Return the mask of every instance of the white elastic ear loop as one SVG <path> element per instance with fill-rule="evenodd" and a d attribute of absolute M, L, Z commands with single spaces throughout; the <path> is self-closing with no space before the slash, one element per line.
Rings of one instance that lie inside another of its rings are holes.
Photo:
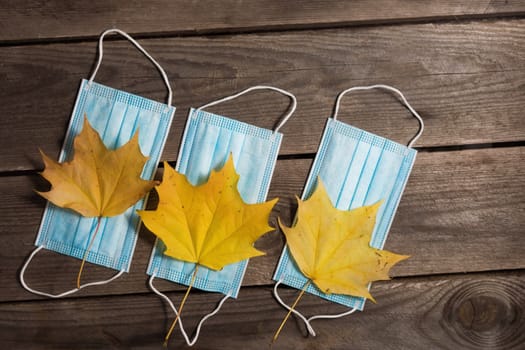
<path fill-rule="evenodd" d="M 284 302 L 280 297 L 278 293 L 277 287 L 282 283 L 282 279 L 281 279 L 275 283 L 273 290 L 273 294 L 275 298 L 281 306 L 282 306 L 289 311 L 290 311 L 300 318 L 305 324 L 307 328 L 308 333 L 312 335 L 312 336 L 316 336 L 316 334 L 308 319 L 295 309 L 292 310 L 290 306 L 285 303 Z"/>
<path fill-rule="evenodd" d="M 318 319 L 331 319 L 340 318 L 354 313 L 358 309 L 353 308 L 345 312 L 339 314 L 327 315 L 316 315 L 309 318 L 308 319 L 296 310 L 291 310 L 291 307 L 284 303 L 278 294 L 277 287 L 283 282 L 280 279 L 275 285 L 273 290 L 274 296 L 279 303 L 285 308 L 290 311 L 290 310 L 302 320 L 305 324 L 307 328 L 309 334 L 315 337 L 316 335 L 315 331 L 311 325 L 311 321 Z"/>
<path fill-rule="evenodd" d="M 246 89 L 239 92 L 239 93 L 216 100 L 197 108 L 197 110 L 201 110 L 205 108 L 213 106 L 218 104 L 224 102 L 234 99 L 251 91 L 258 90 L 266 89 L 275 91 L 287 96 L 292 100 L 292 104 L 287 113 L 281 120 L 277 126 L 275 127 L 274 132 L 278 132 L 281 127 L 286 123 L 295 111 L 297 106 L 297 100 L 295 96 L 291 93 L 285 90 L 276 87 L 263 85 L 258 85 Z"/>
<path fill-rule="evenodd" d="M 334 319 L 343 317 L 351 314 L 358 310 L 357 308 L 351 308 L 351 309 L 345 312 L 337 314 L 327 315 L 316 315 L 309 318 L 308 319 L 309 322 L 316 319 Z"/>
<path fill-rule="evenodd" d="M 197 342 L 200 332 L 202 326 L 204 322 L 219 312 L 222 306 L 227 299 L 231 297 L 230 292 L 224 296 L 213 311 L 207 314 L 202 318 L 198 324 L 196 329 L 194 338 L 190 341 L 189 337 L 183 326 L 182 318 L 180 315 L 178 321 L 181 332 L 188 346 L 193 346 Z M 171 300 L 164 294 L 155 288 L 153 284 L 153 281 L 156 275 L 156 272 L 154 272 L 149 279 L 148 283 L 152 291 L 166 301 L 170 307 L 174 312 L 177 317 L 179 314 L 176 308 Z"/>
<path fill-rule="evenodd" d="M 102 61 L 103 55 L 103 40 L 106 35 L 111 33 L 115 33 L 119 34 L 128 40 L 140 51 L 153 63 L 160 73 L 166 86 L 168 90 L 168 99 L 167 103 L 171 108 L 172 102 L 172 91 L 167 75 L 164 70 L 156 60 L 134 39 L 126 33 L 118 29 L 114 28 L 115 29 L 109 29 L 103 32 L 99 38 L 98 47 L 98 60 L 93 72 L 89 80 L 89 84 L 92 83 L 97 73 Z"/>
<path fill-rule="evenodd" d="M 28 291 L 32 293 L 37 295 L 44 296 L 52 298 L 59 298 L 75 293 L 84 288 L 91 286 L 102 285 L 107 284 L 111 282 L 121 276 L 126 270 L 122 270 L 109 279 L 100 281 L 92 282 L 82 285 L 78 288 L 75 288 L 65 292 L 56 295 L 43 292 L 30 288 L 26 283 L 24 277 L 25 272 L 29 264 L 33 258 L 38 252 L 44 248 L 44 246 L 39 246 L 32 252 L 24 264 L 20 272 L 20 281 L 23 287 Z"/>
<path fill-rule="evenodd" d="M 336 120 L 340 105 L 340 101 L 345 94 L 354 91 L 358 91 L 376 89 L 384 89 L 396 93 L 400 97 L 404 104 L 418 121 L 419 123 L 419 129 L 415 136 L 411 139 L 407 145 L 407 147 L 411 147 L 420 137 L 424 130 L 424 122 L 420 115 L 416 112 L 408 102 L 402 92 L 396 88 L 388 85 L 380 84 L 368 86 L 359 86 L 350 88 L 343 91 L 337 96 L 336 102 L 332 119 Z"/>

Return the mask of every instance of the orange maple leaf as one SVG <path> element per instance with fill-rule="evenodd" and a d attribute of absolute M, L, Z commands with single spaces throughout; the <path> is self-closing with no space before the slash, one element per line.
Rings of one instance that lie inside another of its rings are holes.
<path fill-rule="evenodd" d="M 97 224 L 88 247 L 85 252 L 77 278 L 77 288 L 80 288 L 80 279 L 87 255 L 90 250 L 100 226 L 101 217 L 112 217 L 122 213 L 143 197 L 152 189 L 156 182 L 144 180 L 140 177 L 144 166 L 148 158 L 141 153 L 138 141 L 138 130 L 126 144 L 115 150 L 109 150 L 104 144 L 98 133 L 94 130 L 85 115 L 82 131 L 75 137 L 73 147 L 73 157 L 69 162 L 58 163 L 46 155 L 40 150 L 45 166 L 42 176 L 51 183 L 51 191 L 37 193 L 59 207 L 71 209 L 85 217 L 97 217 Z"/>
<path fill-rule="evenodd" d="M 60 164 L 41 152 L 46 169 L 40 174 L 53 185 L 50 191 L 37 193 L 59 207 L 69 208 L 86 217 L 109 217 L 119 215 L 143 197 L 154 187 L 156 181 L 148 181 L 140 178 L 142 170 L 148 158 L 142 155 L 138 142 L 138 130 L 126 144 L 115 150 L 110 150 L 106 148 L 99 135 L 92 127 L 85 116 L 83 129 L 75 139 L 73 147 L 74 151 L 73 159 Z"/>

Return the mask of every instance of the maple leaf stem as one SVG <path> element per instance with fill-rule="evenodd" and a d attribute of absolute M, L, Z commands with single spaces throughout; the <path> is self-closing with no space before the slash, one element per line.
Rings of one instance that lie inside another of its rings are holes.
<path fill-rule="evenodd" d="M 187 290 L 179 306 L 178 311 L 178 312 L 175 319 L 171 325 L 169 330 L 165 337 L 164 343 L 164 347 L 167 347 L 168 342 L 171 335 L 179 319 L 189 293 L 193 286 L 197 275 L 198 267 L 200 265 L 195 265 L 195 268 L 189 285 L 188 286 Z"/>
<path fill-rule="evenodd" d="M 277 339 L 280 333 L 291 314 L 292 312 L 295 308 L 297 304 L 305 292 L 307 288 L 311 283 L 311 280 L 308 280 L 304 285 L 300 293 L 292 305 L 290 309 L 277 330 L 272 340 L 273 344 Z"/>
<path fill-rule="evenodd" d="M 84 254 L 80 268 L 77 276 L 77 280 L 76 285 L 77 283 L 77 289 L 80 288 L 81 277 L 84 267 L 89 251 L 90 251 L 95 240 L 95 238 L 99 230 L 101 222 L 101 218 L 100 215 L 97 219 L 97 223 L 93 234 L 90 242 Z"/>

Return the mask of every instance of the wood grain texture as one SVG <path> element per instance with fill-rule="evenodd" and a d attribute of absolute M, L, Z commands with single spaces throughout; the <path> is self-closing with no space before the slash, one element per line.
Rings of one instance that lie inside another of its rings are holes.
<path fill-rule="evenodd" d="M 522 112 L 525 108 L 525 20 L 510 20 L 444 24 L 423 24 L 228 36 L 154 39 L 141 41 L 166 69 L 174 89 L 174 103 L 178 108 L 163 158 L 175 161 L 188 109 L 257 84 L 269 84 L 289 90 L 297 96 L 299 104 L 296 114 L 282 129 L 285 136 L 280 154 L 295 154 L 315 152 L 327 117 L 331 115 L 336 95 L 349 86 L 384 83 L 398 87 L 424 118 L 427 126 L 418 146 L 435 146 L 516 141 L 525 141 L 525 121 Z M 41 167 L 37 147 L 54 157 L 58 154 L 70 116 L 80 78 L 88 77 L 96 52 L 95 42 L 0 48 L 0 93 L 3 102 L 0 106 L 0 147 L 10 150 L 0 155 L 0 171 L 36 169 Z M 404 143 L 414 134 L 418 124 L 393 96 L 379 92 L 368 92 L 345 97 L 339 119 L 357 126 Z M 108 42 L 103 63 L 96 81 L 158 100 L 165 100 L 165 87 L 152 65 L 126 42 Z M 259 92 L 216 107 L 211 110 L 271 129 L 290 102 L 276 93 Z"/>
<path fill-rule="evenodd" d="M 367 1 L 363 0 L 347 1 L 322 0 L 310 1 L 286 1 L 272 0 L 263 2 L 255 0 L 233 1 L 219 1 L 208 0 L 187 2 L 166 0 L 144 1 L 111 1 L 97 0 L 88 2 L 82 1 L 50 1 L 26 0 L 24 1 L 4 1 L 0 3 L 0 42 L 35 41 L 50 39 L 97 36 L 107 27 L 118 27 L 131 33 L 166 34 L 211 33 L 279 29 L 385 23 L 416 20 L 471 18 L 478 18 L 507 15 L 519 15 L 525 13 L 525 5 L 520 0 L 503 0 L 435 1 L 385 0 Z"/>
<path fill-rule="evenodd" d="M 373 284 L 372 291 L 379 304 L 368 303 L 363 311 L 341 319 L 313 321 L 318 337 L 306 337 L 304 325 L 291 318 L 272 349 L 425 349 L 521 349 L 525 340 L 525 315 L 522 308 L 525 303 L 525 274 L 521 272 L 399 279 Z M 7 349 L 69 349 L 106 348 L 161 349 L 162 339 L 173 317 L 171 310 L 154 294 L 81 298 L 74 300 L 40 301 L 36 302 L 0 304 L 0 347 Z M 266 349 L 285 312 L 272 297 L 270 287 L 242 289 L 238 299 L 227 301 L 220 313 L 206 322 L 195 349 Z M 218 300 L 218 296 L 194 291 L 190 295 L 183 314 L 184 325 L 189 330 L 193 329 L 201 316 L 210 311 Z M 342 312 L 343 308 L 310 295 L 304 295 L 297 308 L 306 315 Z M 281 287 L 280 294 L 286 302 L 291 302 L 299 291 Z M 172 337 L 171 348 L 185 348 L 182 338 L 177 328 Z M 168 294 L 176 303 L 183 297 L 181 292 Z"/>
<path fill-rule="evenodd" d="M 96 58 L 96 38 L 105 29 L 116 26 L 134 35 L 166 70 L 174 89 L 175 119 L 162 159 L 175 161 L 188 109 L 257 84 L 271 84 L 296 94 L 299 104 L 296 114 L 282 130 L 285 135 L 269 195 L 281 198 L 270 219 L 274 226 L 278 215 L 289 225 L 297 209 L 293 195 L 301 193 L 327 117 L 331 115 L 336 95 L 349 86 L 383 83 L 398 87 L 424 118 L 427 129 L 416 146 L 422 147 L 384 248 L 413 256 L 392 270 L 393 281 L 374 283 L 371 289 L 379 304 L 366 303 L 365 311 L 342 319 L 313 321 L 319 337 L 307 337 L 304 325 L 291 318 L 273 349 L 524 349 L 525 339 L 525 247 L 523 243 L 525 211 L 525 2 L 518 0 L 421 1 L 417 0 L 290 1 L 224 0 L 78 1 L 0 0 L 0 182 L 0 349 L 162 349 L 162 340 L 174 314 L 147 287 L 146 268 L 155 237 L 142 227 L 130 273 L 108 285 L 90 288 L 62 300 L 43 299 L 22 289 L 17 274 L 32 249 L 45 203 L 32 189 L 45 190 L 49 186 L 35 172 L 42 167 L 38 146 L 54 158 L 61 147 L 80 79 L 89 75 Z M 238 300 L 228 300 L 219 314 L 205 325 L 196 349 L 265 349 L 285 313 L 271 296 L 272 276 L 285 240 L 277 230 L 263 237 L 256 245 L 268 255 L 251 260 Z M 345 96 L 339 116 L 345 122 L 406 144 L 418 125 L 394 97 L 378 91 Z M 95 81 L 157 100 L 165 100 L 166 91 L 154 67 L 129 44 L 116 37 L 105 42 L 105 59 Z M 30 285 L 54 294 L 72 288 L 81 261 L 43 250 L 30 265 L 26 278 Z M 290 102 L 274 92 L 257 92 L 209 110 L 271 129 Z M 190 330 L 217 304 L 222 295 L 193 290 L 184 312 L 184 325 Z M 297 308 L 307 315 L 344 311 L 342 307 L 307 294 Z M 158 279 L 154 283 L 178 304 L 186 287 Z M 114 271 L 88 264 L 84 274 L 85 282 L 108 278 Z M 299 291 L 285 287 L 280 289 L 283 299 L 291 304 Z M 185 348 L 180 333 L 174 332 L 171 348 Z M 153 193 L 148 207 L 154 208 L 157 200 Z"/>
<path fill-rule="evenodd" d="M 525 245 L 521 243 L 525 221 L 525 149 L 520 147 L 447 152 L 423 152 L 419 154 L 390 233 L 385 249 L 413 256 L 392 270 L 392 276 L 406 276 L 525 268 Z M 36 176 L 3 177 L 0 188 L 4 196 L 0 206 L 0 253 L 4 262 L 0 267 L 0 301 L 23 300 L 38 298 L 22 289 L 18 281 L 17 274 L 24 260 L 32 249 L 45 202 L 32 192 L 32 188 L 45 189 L 47 185 Z M 279 160 L 268 198 L 281 197 L 271 220 L 274 226 L 278 215 L 289 225 L 297 207 L 292 195 L 301 193 L 312 160 Z M 55 293 L 71 289 L 80 261 L 54 253 L 43 251 L 34 260 L 27 272 L 27 281 L 37 288 Z M 105 295 L 143 292 L 147 291 L 145 272 L 154 238 L 144 227 L 140 234 L 130 273 L 110 285 L 83 290 L 79 295 Z M 272 232 L 260 239 L 256 245 L 268 255 L 251 260 L 243 284 L 248 286 L 269 284 L 284 243 L 282 235 L 278 232 Z M 89 265 L 84 274 L 86 282 L 107 278 L 112 274 L 110 270 Z M 179 285 L 158 281 L 161 290 L 181 290 Z M 155 207 L 155 199 L 153 195 L 149 207 Z"/>

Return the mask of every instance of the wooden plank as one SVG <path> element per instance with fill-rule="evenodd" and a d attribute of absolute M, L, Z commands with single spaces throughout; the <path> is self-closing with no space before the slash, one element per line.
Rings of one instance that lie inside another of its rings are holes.
<path fill-rule="evenodd" d="M 521 243 L 525 221 L 525 194 L 523 190 L 525 183 L 525 147 L 513 147 L 449 152 L 423 152 L 419 155 L 391 230 L 386 249 L 413 256 L 392 270 L 393 276 L 406 276 L 525 268 L 525 245 Z M 32 188 L 45 189 L 44 181 L 34 176 L 3 177 L 0 184 L 3 200 L 0 205 L 0 255 L 4 257 L 0 277 L 0 301 L 35 299 L 34 295 L 24 291 L 18 282 L 17 273 L 32 248 L 45 202 L 32 192 Z M 27 281 L 37 288 L 56 293 L 72 288 L 79 266 L 79 260 L 44 251 L 36 257 L 27 272 Z M 281 197 L 271 221 L 275 226 L 275 216 L 279 215 L 285 223 L 290 223 L 295 211 L 294 193 L 300 195 L 312 161 L 292 159 L 278 162 L 269 198 Z M 79 295 L 99 295 L 146 292 L 145 273 L 154 237 L 143 228 L 139 238 L 130 274 L 111 284 L 82 291 Z M 251 260 L 243 284 L 248 286 L 269 284 L 284 243 L 282 235 L 278 232 L 272 232 L 263 237 L 256 245 L 268 255 Z M 108 278 L 113 271 L 88 265 L 85 274 L 86 282 Z M 181 289 L 176 284 L 158 282 L 162 290 Z M 151 207 L 155 206 L 153 197 Z"/>
<path fill-rule="evenodd" d="M 177 34 L 208 33 L 335 26 L 443 19 L 474 18 L 509 15 L 519 15 L 525 13 L 525 5 L 519 0 L 496 1 L 486 0 L 418 2 L 406 0 L 346 1 L 323 0 L 311 1 L 285 1 L 274 0 L 261 2 L 256 0 L 234 1 L 219 1 L 207 0 L 195 2 L 163 0 L 149 1 L 115 1 L 109 2 L 101 0 L 88 2 L 82 1 L 45 1 L 28 0 L 24 1 L 10 1 L 0 3 L 0 41 L 11 42 L 96 36 L 109 26 L 116 26 L 131 33 Z"/>
<path fill-rule="evenodd" d="M 331 115 L 336 95 L 342 90 L 351 86 L 378 83 L 390 84 L 400 88 L 426 121 L 426 131 L 417 146 L 435 146 L 516 141 L 525 140 L 525 120 L 521 112 L 525 109 L 525 20 L 489 21 L 454 24 L 390 26 L 273 34 L 143 40 L 144 45 L 166 69 L 174 89 L 174 102 L 178 109 L 163 159 L 175 160 L 188 109 L 257 84 L 266 83 L 286 89 L 296 94 L 299 102 L 297 113 L 282 130 L 285 134 L 281 154 L 311 153 L 316 151 L 326 118 Z M 37 169 L 41 167 L 37 146 L 52 156 L 56 156 L 63 140 L 80 79 L 88 76 L 95 57 L 96 43 L 71 43 L 0 48 L 1 77 L 0 93 L 3 97 L 0 106 L 0 147 L 11 150 L 0 155 L 0 171 Z M 417 124 L 393 96 L 379 92 L 369 92 L 344 98 L 339 119 L 400 142 L 407 142 L 417 128 Z M 126 42 L 110 42 L 105 51 L 105 59 L 96 81 L 159 100 L 165 99 L 165 89 L 158 74 L 148 61 Z M 261 92 L 210 109 L 270 129 L 286 109 L 289 101 L 275 93 Z"/>
<path fill-rule="evenodd" d="M 379 303 L 368 303 L 363 311 L 337 320 L 317 320 L 312 322 L 318 337 L 306 337 L 304 325 L 292 318 L 287 322 L 273 349 L 379 349 L 388 344 L 388 349 L 459 349 L 521 349 L 525 340 L 525 273 L 495 273 L 403 279 L 373 284 L 372 291 Z M 125 296 L 0 304 L 0 346 L 5 349 L 90 348 L 160 348 L 165 333 L 174 316 L 171 310 L 154 294 Z M 202 329 L 197 348 L 230 349 L 257 349 L 268 348 L 271 338 L 286 313 L 271 296 L 270 287 L 243 288 L 238 299 L 227 301 L 218 315 L 207 321 Z M 192 291 L 183 313 L 184 325 L 191 334 L 200 317 L 211 310 L 219 299 L 219 295 Z M 342 312 L 343 308 L 310 295 L 304 295 L 297 308 L 306 315 Z M 187 348 L 177 328 L 169 344 L 174 348 Z M 284 300 L 291 303 L 298 294 L 297 290 L 281 288 L 280 293 Z M 169 297 L 177 303 L 182 298 L 182 293 L 170 293 Z"/>

